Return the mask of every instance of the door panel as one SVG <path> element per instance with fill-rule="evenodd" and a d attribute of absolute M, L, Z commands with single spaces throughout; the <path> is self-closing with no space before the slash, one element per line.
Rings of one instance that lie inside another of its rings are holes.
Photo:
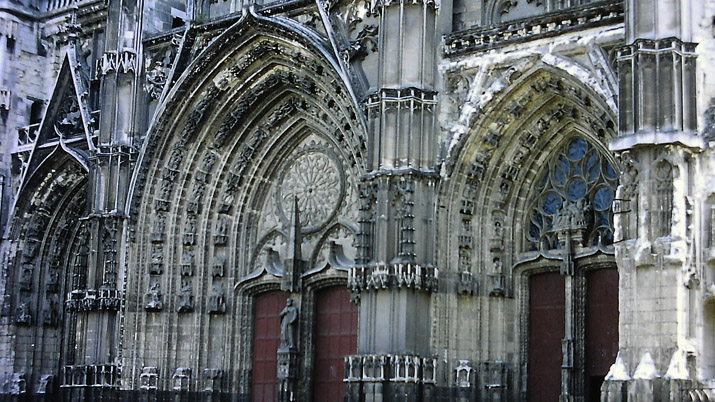
<path fill-rule="evenodd" d="M 617 269 L 601 269 L 588 272 L 587 277 L 586 318 L 586 335 L 585 344 L 586 366 L 586 402 L 596 402 L 600 400 L 600 386 L 611 365 L 615 362 L 618 349 L 618 274 Z"/>
<path fill-rule="evenodd" d="M 252 373 L 252 398 L 254 402 L 276 402 L 278 394 L 277 363 L 277 350 L 280 344 L 280 313 L 285 306 L 288 294 L 278 291 L 273 291 L 257 296 L 254 303 L 254 327 Z"/>
<path fill-rule="evenodd" d="M 528 377 L 528 398 L 530 402 L 551 402 L 558 401 L 561 388 L 561 373 L 562 355 L 561 342 L 565 333 L 565 308 L 564 277 L 557 272 L 549 272 L 529 276 L 529 354 Z"/>
<path fill-rule="evenodd" d="M 336 286 L 325 289 L 318 293 L 316 300 L 315 364 L 314 373 L 314 384 L 313 401 L 318 402 L 333 402 L 342 400 L 346 392 L 346 386 L 343 381 L 344 375 L 344 356 L 357 353 L 358 307 L 350 301 L 349 291 L 343 286 Z"/>

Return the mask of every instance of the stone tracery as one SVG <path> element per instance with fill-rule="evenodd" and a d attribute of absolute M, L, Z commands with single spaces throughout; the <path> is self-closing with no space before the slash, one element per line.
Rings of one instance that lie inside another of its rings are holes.
<path fill-rule="evenodd" d="M 536 188 L 538 192 L 530 208 L 528 228 L 525 234 L 531 249 L 541 249 L 545 250 L 561 248 L 555 234 L 558 225 L 578 225 L 574 221 L 580 213 L 582 222 L 578 222 L 587 230 L 587 245 L 610 245 L 613 241 L 613 230 L 611 204 L 615 195 L 617 174 L 611 163 L 595 148 L 583 138 L 573 138 L 548 162 L 548 170 L 543 173 Z M 572 222 L 562 222 L 569 218 Z"/>

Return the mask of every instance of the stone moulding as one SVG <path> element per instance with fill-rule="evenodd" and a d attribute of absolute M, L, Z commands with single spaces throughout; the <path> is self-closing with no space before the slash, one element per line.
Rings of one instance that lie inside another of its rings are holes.
<path fill-rule="evenodd" d="M 88 311 L 105 310 L 118 311 L 120 307 L 123 298 L 120 291 L 115 289 L 89 289 L 85 290 L 74 290 L 67 295 L 65 307 L 69 311 Z"/>
<path fill-rule="evenodd" d="M 520 42 L 551 37 L 569 32 L 608 25 L 622 23 L 624 19 L 624 7 L 622 2 L 610 2 L 569 9 L 537 18 L 531 18 L 509 22 L 495 27 L 472 29 L 459 32 L 450 35 L 445 38 L 444 56 L 450 57 L 467 54 Z"/>
<path fill-rule="evenodd" d="M 410 263 L 396 263 L 390 264 L 378 263 L 378 264 L 367 266 L 358 266 L 351 268 L 348 272 L 348 287 L 352 293 L 359 293 L 363 291 L 397 288 L 413 288 L 418 290 L 433 291 L 437 291 L 439 279 L 439 272 L 438 268 L 431 266 L 422 266 L 418 264 Z"/>
<path fill-rule="evenodd" d="M 350 355 L 345 357 L 345 382 L 380 382 L 384 381 L 397 382 L 431 384 L 436 384 L 436 374 L 437 359 L 433 357 L 422 357 L 415 355 L 392 355 L 388 354 L 382 355 L 366 354 L 368 355 Z"/>
<path fill-rule="evenodd" d="M 68 365 L 63 368 L 64 379 L 63 384 L 59 387 L 64 388 L 102 387 L 108 387 L 113 388 L 118 386 L 120 375 L 120 369 L 117 365 L 111 364 L 101 364 L 99 365 Z"/>

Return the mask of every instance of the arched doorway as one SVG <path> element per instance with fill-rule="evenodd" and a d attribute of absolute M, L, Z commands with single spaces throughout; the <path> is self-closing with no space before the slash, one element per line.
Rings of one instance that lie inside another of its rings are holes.
<path fill-rule="evenodd" d="M 587 402 L 600 400 L 600 386 L 617 353 L 618 331 L 618 275 L 612 255 L 613 233 L 613 213 L 611 205 L 614 200 L 618 177 L 615 167 L 608 155 L 588 137 L 577 134 L 563 141 L 557 150 L 549 156 L 533 187 L 527 214 L 526 249 L 545 257 L 545 261 L 553 261 L 556 266 L 548 265 L 549 272 L 527 273 L 529 298 L 528 365 L 528 400 L 534 402 L 558 400 L 560 395 L 583 397 Z"/>
<path fill-rule="evenodd" d="M 345 286 L 333 286 L 318 292 L 316 299 L 315 352 L 313 402 L 330 402 L 342 399 L 346 392 L 346 385 L 343 381 L 344 375 L 344 356 L 357 353 L 358 317 L 358 307 L 350 301 L 350 294 Z"/>
<path fill-rule="evenodd" d="M 285 306 L 288 295 L 280 291 L 272 291 L 256 296 L 254 304 L 254 325 L 252 371 L 252 380 L 251 384 L 252 400 L 256 402 L 273 402 L 277 400 L 278 394 L 277 361 L 277 350 L 280 344 L 280 313 Z"/>

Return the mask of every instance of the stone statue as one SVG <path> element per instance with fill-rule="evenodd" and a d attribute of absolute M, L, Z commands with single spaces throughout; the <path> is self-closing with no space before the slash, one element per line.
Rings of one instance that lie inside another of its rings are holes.
<path fill-rule="evenodd" d="M 296 347 L 295 330 L 295 325 L 297 320 L 298 312 L 294 304 L 293 300 L 289 298 L 287 301 L 286 306 L 280 314 L 281 322 L 281 340 L 280 349 L 288 349 Z"/>

